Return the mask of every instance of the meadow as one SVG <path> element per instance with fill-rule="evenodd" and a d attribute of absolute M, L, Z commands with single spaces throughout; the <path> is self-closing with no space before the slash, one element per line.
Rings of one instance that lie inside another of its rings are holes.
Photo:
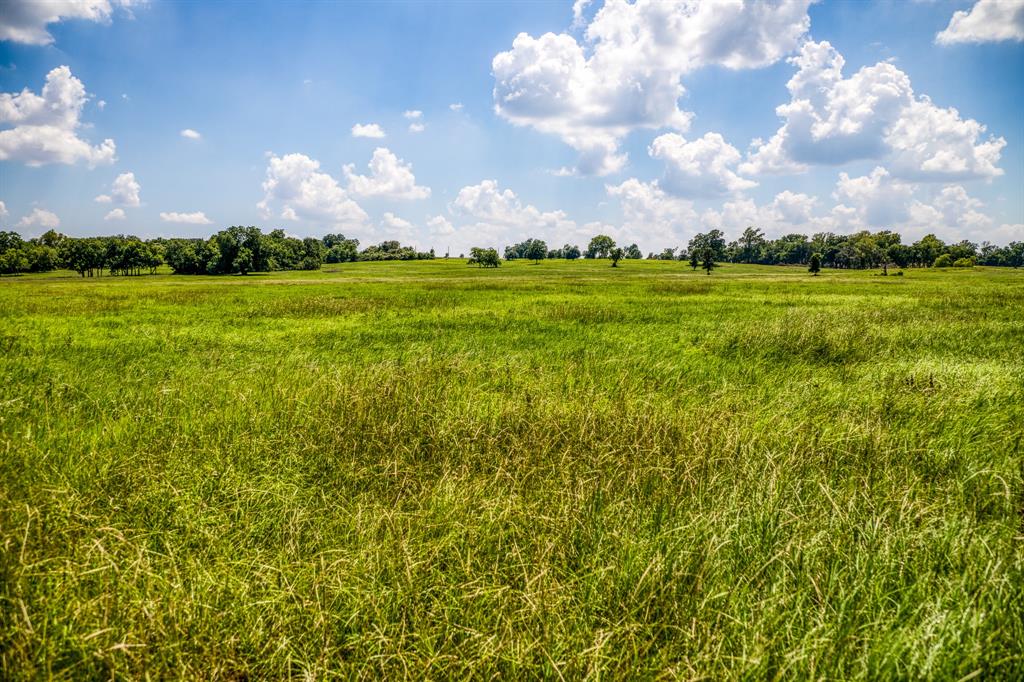
<path fill-rule="evenodd" d="M 82 279 L 69 272 L 0 278 L 0 679 L 215 678 L 879 679 L 1023 679 L 1024 673 L 1024 271 L 1007 268 L 913 269 L 898 277 L 830 269 L 813 278 L 802 268 L 726 265 L 709 276 L 676 262 L 516 261 L 491 270 L 441 261 L 333 264 L 320 271 L 213 277 L 160 275 Z"/>

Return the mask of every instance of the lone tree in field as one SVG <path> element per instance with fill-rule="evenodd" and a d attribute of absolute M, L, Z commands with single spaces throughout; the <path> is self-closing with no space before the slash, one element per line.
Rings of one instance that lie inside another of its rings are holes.
<path fill-rule="evenodd" d="M 530 242 L 526 252 L 526 258 L 533 260 L 537 264 L 541 260 L 546 258 L 548 250 L 545 241 L 534 239 L 530 241 Z"/>
<path fill-rule="evenodd" d="M 701 256 L 702 262 L 702 268 L 706 271 L 706 275 L 710 275 L 712 270 L 716 267 L 714 256 L 715 256 L 714 249 L 710 247 L 705 247 Z"/>
<path fill-rule="evenodd" d="M 467 264 L 475 264 L 479 267 L 496 267 L 500 266 L 500 259 L 497 250 L 492 248 L 471 247 L 471 257 L 468 259 Z"/>
<path fill-rule="evenodd" d="M 700 252 L 696 249 L 690 249 L 689 254 L 689 263 L 691 267 L 694 271 L 700 266 Z"/>
<path fill-rule="evenodd" d="M 617 263 L 623 258 L 624 254 L 624 250 L 620 247 L 616 247 L 611 250 L 609 255 L 612 261 L 612 267 L 617 267 Z"/>
<path fill-rule="evenodd" d="M 809 261 L 809 265 L 808 270 L 813 276 L 817 276 L 821 269 L 821 255 L 818 253 L 813 253 Z"/>
<path fill-rule="evenodd" d="M 586 252 L 586 258 L 590 259 L 599 258 L 607 258 L 614 247 L 615 249 L 615 243 L 613 239 L 606 235 L 597 235 L 591 239 Z"/>

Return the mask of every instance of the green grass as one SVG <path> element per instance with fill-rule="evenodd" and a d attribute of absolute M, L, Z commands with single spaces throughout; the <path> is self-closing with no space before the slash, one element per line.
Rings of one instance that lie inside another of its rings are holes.
<path fill-rule="evenodd" d="M 801 269 L 725 266 L 709 277 L 678 263 L 515 262 L 493 271 L 437 262 L 328 265 L 322 272 L 212 278 L 161 275 L 137 278 L 18 277 L 0 279 L 0 672 L 1 678 L 492 678 L 845 678 L 1022 679 L 1024 662 L 1024 271 L 909 271 L 901 278 L 829 271 L 814 279 Z"/>

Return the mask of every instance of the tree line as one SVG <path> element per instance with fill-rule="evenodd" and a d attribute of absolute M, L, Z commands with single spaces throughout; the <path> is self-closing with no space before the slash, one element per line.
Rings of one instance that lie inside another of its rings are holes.
<path fill-rule="evenodd" d="M 687 261 L 694 270 L 700 267 L 710 270 L 721 262 L 773 265 L 810 265 L 817 255 L 817 268 L 864 269 L 887 267 L 963 267 L 977 265 L 1019 267 L 1024 266 L 1024 242 L 1012 242 L 1004 247 L 985 242 L 979 245 L 967 240 L 948 244 L 931 233 L 911 244 L 903 244 L 900 233 L 888 230 L 874 232 L 862 231 L 847 236 L 823 231 L 810 237 L 800 234 L 788 234 L 775 239 L 767 239 L 762 230 L 752 226 L 745 229 L 738 239 L 728 242 L 723 232 L 717 229 L 695 235 L 684 247 L 666 248 L 659 253 L 649 252 L 647 259 Z M 570 244 L 550 251 L 543 240 L 531 239 L 505 247 L 504 260 L 528 259 L 537 262 L 543 259 L 611 259 L 614 267 L 622 259 L 642 259 L 643 255 L 635 243 L 620 249 L 608 235 L 596 235 L 584 250 Z"/>
<path fill-rule="evenodd" d="M 391 260 L 419 260 L 435 258 L 434 251 L 422 252 L 392 239 L 360 249 L 360 242 L 340 234 L 329 234 L 320 239 L 288 237 L 280 228 L 265 234 L 257 227 L 232 226 L 205 239 L 159 238 L 146 240 L 126 235 L 74 238 L 51 230 L 36 238 L 25 239 L 15 232 L 0 232 L 0 274 L 48 271 L 61 268 L 71 269 L 84 277 L 153 273 L 164 263 L 178 274 L 242 274 L 280 270 L 317 270 L 325 263 Z M 684 246 L 648 253 L 647 259 L 683 261 L 709 272 L 722 262 L 774 265 L 812 265 L 821 268 L 848 269 L 969 266 L 977 265 L 1019 267 L 1024 266 L 1024 242 L 1016 241 L 1004 246 L 963 240 L 949 245 L 931 233 L 910 244 L 903 244 L 900 234 L 891 230 L 863 231 L 848 235 L 823 232 L 812 235 L 790 234 L 773 239 L 766 238 L 763 231 L 751 225 L 731 242 L 717 229 L 696 235 Z M 609 235 L 595 235 L 584 249 L 570 243 L 551 249 L 544 240 L 532 238 L 504 247 L 504 260 L 587 259 L 609 259 L 615 268 L 622 259 L 640 259 L 644 257 L 636 243 L 620 248 Z M 474 247 L 467 262 L 483 267 L 498 267 L 502 260 L 495 248 Z"/>
<path fill-rule="evenodd" d="M 72 270 L 84 277 L 111 275 L 129 276 L 155 272 L 163 263 L 179 274 L 243 274 L 283 270 L 317 270 L 325 263 L 360 261 L 433 259 L 434 251 L 421 252 L 395 241 L 386 241 L 360 249 L 359 241 L 340 234 L 329 234 L 321 239 L 288 237 L 280 228 L 265 234 L 257 227 L 232 226 L 206 239 L 156 238 L 147 240 L 125 235 L 73 238 L 51 230 L 36 238 L 26 240 L 14 232 L 0 232 L 0 274 L 44 272 L 62 268 Z"/>

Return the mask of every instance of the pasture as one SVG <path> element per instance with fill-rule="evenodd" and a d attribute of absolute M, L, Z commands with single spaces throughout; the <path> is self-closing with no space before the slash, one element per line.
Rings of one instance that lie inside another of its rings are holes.
<path fill-rule="evenodd" d="M 68 272 L 0 279 L 0 678 L 46 678 L 607 678 L 846 678 L 1021 679 L 1024 663 L 1024 270 L 909 270 L 901 277 L 830 269 L 813 278 L 802 268 L 726 265 L 708 276 L 681 263 L 653 261 L 512 262 L 491 270 L 438 261 L 328 265 L 321 271 L 221 277 L 155 276 L 82 279 Z"/>

